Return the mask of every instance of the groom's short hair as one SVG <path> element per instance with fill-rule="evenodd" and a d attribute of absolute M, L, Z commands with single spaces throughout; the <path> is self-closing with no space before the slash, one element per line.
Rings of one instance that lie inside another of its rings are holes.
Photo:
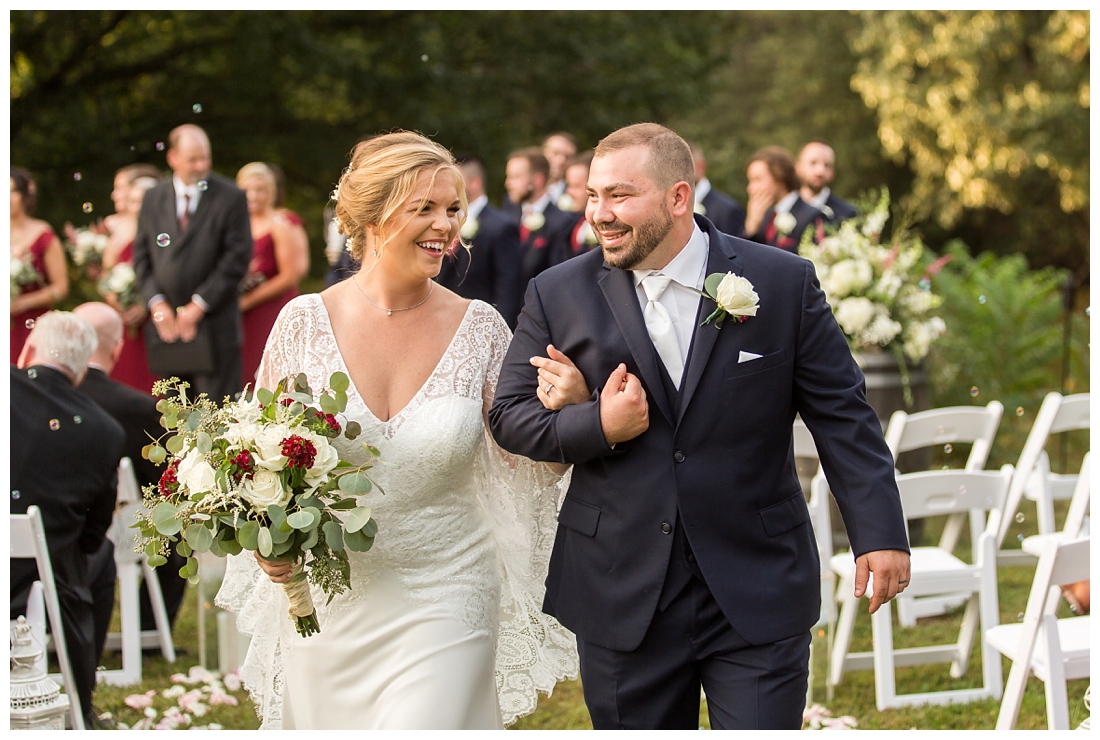
<path fill-rule="evenodd" d="M 659 188 L 666 189 L 678 182 L 685 182 L 694 189 L 694 163 L 690 148 L 683 138 L 668 128 L 655 123 L 640 123 L 622 128 L 610 134 L 599 142 L 594 151 L 594 157 L 600 157 L 624 149 L 636 146 L 645 146 L 649 154 L 646 164 L 646 169 L 649 176 Z"/>

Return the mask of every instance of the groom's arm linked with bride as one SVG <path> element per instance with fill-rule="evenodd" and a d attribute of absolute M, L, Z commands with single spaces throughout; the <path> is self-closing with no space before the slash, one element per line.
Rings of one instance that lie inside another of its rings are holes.
<path fill-rule="evenodd" d="M 786 252 L 727 236 L 693 213 L 690 152 L 680 136 L 655 124 L 639 124 L 613 133 L 598 145 L 589 180 L 587 217 L 603 248 L 575 258 L 532 279 L 489 414 L 492 433 L 501 447 L 533 459 L 574 465 L 549 568 L 544 609 L 577 635 L 585 697 L 596 728 L 696 728 L 701 682 L 714 728 L 799 728 L 806 691 L 810 630 L 821 612 L 818 554 L 806 503 L 794 469 L 791 438 L 794 416 L 799 413 L 813 434 L 858 561 L 857 595 L 865 591 L 870 570 L 875 576 L 871 610 L 900 593 L 909 577 L 908 543 L 892 462 L 874 411 L 865 400 L 863 380 L 808 261 Z M 694 298 L 707 274 L 744 277 L 759 299 L 756 314 L 703 322 L 716 306 L 710 298 Z M 652 271 L 677 282 L 672 299 L 650 296 L 644 281 Z"/>

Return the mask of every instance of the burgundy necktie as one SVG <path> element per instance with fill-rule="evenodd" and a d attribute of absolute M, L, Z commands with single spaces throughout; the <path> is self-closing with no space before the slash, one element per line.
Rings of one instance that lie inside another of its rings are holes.
<path fill-rule="evenodd" d="M 188 194 L 184 194 L 185 206 L 179 220 L 179 224 L 181 233 L 186 231 L 189 220 L 189 215 L 190 197 Z"/>

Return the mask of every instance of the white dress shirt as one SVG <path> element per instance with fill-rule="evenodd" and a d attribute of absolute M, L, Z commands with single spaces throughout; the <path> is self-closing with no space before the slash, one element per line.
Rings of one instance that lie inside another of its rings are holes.
<path fill-rule="evenodd" d="M 790 212 L 794 204 L 799 199 L 799 192 L 796 190 L 789 193 L 776 204 L 773 211 L 777 214 L 788 213 Z"/>
<path fill-rule="evenodd" d="M 549 197 L 550 201 L 556 203 L 565 192 L 566 183 L 564 179 L 549 184 L 547 187 L 547 194 Z"/>
<path fill-rule="evenodd" d="M 810 205 L 811 205 L 822 212 L 828 199 L 831 194 L 831 190 L 828 186 L 824 186 L 821 191 L 808 201 Z"/>
<path fill-rule="evenodd" d="M 193 185 L 185 185 L 181 179 L 177 176 L 173 175 L 173 182 L 176 199 L 176 211 L 177 219 L 181 218 L 186 206 L 189 217 L 194 214 L 202 193 L 197 184 Z"/>
<path fill-rule="evenodd" d="M 695 185 L 694 202 L 698 204 L 708 195 L 712 188 L 712 186 L 708 178 L 704 177 Z"/>
<path fill-rule="evenodd" d="M 524 217 L 532 213 L 536 213 L 543 214 L 547 207 L 551 202 L 551 197 L 548 191 L 543 196 L 536 200 L 525 204 L 522 207 L 522 213 Z"/>
<path fill-rule="evenodd" d="M 467 214 L 467 221 L 476 222 L 481 212 L 488 203 L 488 198 L 484 194 L 468 203 Z"/>
<path fill-rule="evenodd" d="M 693 336 L 701 296 L 693 291 L 703 289 L 709 253 L 709 236 L 696 225 L 688 243 L 662 270 L 632 270 L 636 291 L 643 314 L 649 301 L 641 284 L 642 280 L 653 272 L 658 272 L 672 280 L 658 301 L 667 310 L 672 321 L 679 346 L 682 363 L 686 369 L 688 353 Z"/>

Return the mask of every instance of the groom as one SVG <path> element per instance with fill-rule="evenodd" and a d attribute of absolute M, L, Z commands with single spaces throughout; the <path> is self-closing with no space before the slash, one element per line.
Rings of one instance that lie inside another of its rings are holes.
<path fill-rule="evenodd" d="M 874 411 L 865 401 L 863 380 L 808 261 L 778 249 L 727 236 L 693 213 L 693 163 L 688 145 L 675 133 L 657 124 L 637 124 L 609 134 L 596 148 L 588 183 L 587 217 L 603 246 L 541 274 L 530 283 L 489 416 L 491 431 L 501 447 L 536 460 L 573 463 L 572 482 L 561 508 L 543 609 L 577 634 L 586 702 L 596 728 L 696 729 L 702 684 L 714 727 L 799 729 L 806 695 L 810 633 L 820 611 L 818 552 L 792 458 L 792 424 L 797 412 L 812 432 L 845 522 L 857 563 L 856 593 L 861 596 L 873 571 L 872 612 L 903 589 L 909 578 L 908 544 L 891 458 Z M 716 304 L 696 293 L 707 275 L 732 273 L 747 279 L 760 299 L 756 316 L 701 324 Z M 534 362 L 558 371 L 572 362 L 589 384 L 604 382 L 585 401 L 552 411 L 543 406 L 558 390 L 539 382 Z M 559 364 L 542 359 L 551 343 L 567 357 Z"/>

